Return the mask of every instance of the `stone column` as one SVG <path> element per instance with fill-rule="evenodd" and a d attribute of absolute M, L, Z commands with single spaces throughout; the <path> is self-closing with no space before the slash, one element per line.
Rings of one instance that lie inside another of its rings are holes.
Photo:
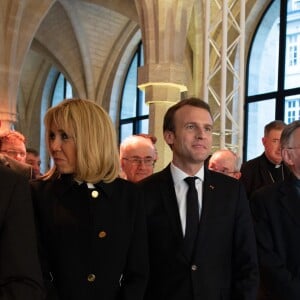
<path fill-rule="evenodd" d="M 167 109 L 175 103 L 181 100 L 181 93 L 186 90 L 187 79 L 185 73 L 184 58 L 187 36 L 187 32 L 193 6 L 195 0 L 135 0 L 142 34 L 142 38 L 144 49 L 144 66 L 139 69 L 138 80 L 139 88 L 144 90 L 146 102 L 150 105 L 149 128 L 149 132 L 158 138 L 157 147 L 159 158 L 155 170 L 159 170 L 166 166 L 171 160 L 171 153 L 164 141 L 162 129 L 163 117 Z"/>
<path fill-rule="evenodd" d="M 0 130 L 10 129 L 17 120 L 17 113 L 16 109 L 17 105 L 17 97 L 21 72 L 24 59 L 30 46 L 34 34 L 42 19 L 48 10 L 55 1 L 53 0 L 38 1 L 34 0 L 1 0 L 0 31 L 0 117 Z M 35 6 L 34 15 L 32 15 L 32 6 Z"/>

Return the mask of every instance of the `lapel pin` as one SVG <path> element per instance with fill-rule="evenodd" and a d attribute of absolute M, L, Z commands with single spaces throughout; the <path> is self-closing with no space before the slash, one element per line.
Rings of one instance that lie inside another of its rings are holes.
<path fill-rule="evenodd" d="M 210 189 L 214 190 L 215 187 L 212 185 L 208 186 L 210 187 Z"/>

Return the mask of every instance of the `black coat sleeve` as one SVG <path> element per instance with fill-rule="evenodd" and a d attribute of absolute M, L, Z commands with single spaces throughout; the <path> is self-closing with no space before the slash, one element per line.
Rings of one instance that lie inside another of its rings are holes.
<path fill-rule="evenodd" d="M 0 174 L 1 178 L 0 187 L 0 265 L 0 300 L 21 299 L 39 300 L 44 298 L 42 278 L 37 251 L 36 236 L 33 211 L 29 185 L 26 179 L 14 173 L 6 167 L 1 167 Z"/>

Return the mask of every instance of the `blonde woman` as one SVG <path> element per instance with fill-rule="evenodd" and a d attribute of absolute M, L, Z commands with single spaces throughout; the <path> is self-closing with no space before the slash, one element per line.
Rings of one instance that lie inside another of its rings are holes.
<path fill-rule="evenodd" d="M 60 104 L 48 110 L 45 117 L 46 137 L 49 152 L 54 162 L 54 167 L 40 179 L 32 182 L 32 190 L 41 242 L 41 256 L 46 282 L 50 279 L 59 299 L 65 300 L 100 299 L 123 299 L 134 300 L 143 299 L 148 273 L 148 263 L 145 222 L 142 202 L 133 184 L 118 177 L 120 167 L 115 132 L 110 119 L 105 110 L 92 101 L 79 99 L 67 99 Z"/>

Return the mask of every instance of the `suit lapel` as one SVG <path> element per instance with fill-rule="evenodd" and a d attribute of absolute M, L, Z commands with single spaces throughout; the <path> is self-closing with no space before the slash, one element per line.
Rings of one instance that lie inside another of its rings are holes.
<path fill-rule="evenodd" d="M 215 226 L 219 226 L 223 223 L 218 223 L 224 218 L 224 214 L 226 211 L 226 201 L 224 193 L 224 184 L 222 176 L 205 168 L 205 172 L 203 186 L 202 209 L 201 213 L 201 217 L 199 225 L 198 235 L 196 247 L 195 258 L 198 263 L 203 259 L 205 259 L 205 256 L 211 251 L 206 247 L 208 247 L 207 240 L 210 240 L 210 235 L 216 230 Z"/>
<path fill-rule="evenodd" d="M 270 172 L 266 161 L 264 157 L 264 154 L 262 154 L 259 161 L 259 169 L 262 178 L 266 185 L 267 184 L 271 184 L 275 181 L 272 180 L 272 176 Z"/>
<path fill-rule="evenodd" d="M 213 182 L 211 177 L 211 173 L 210 171 L 206 169 L 205 171 L 205 175 L 204 179 L 203 188 L 202 207 L 201 220 L 205 221 L 208 216 L 209 216 L 209 212 L 211 211 L 210 207 L 216 205 L 212 202 L 214 202 L 215 194 L 217 190 L 218 187 L 215 182 Z"/>
<path fill-rule="evenodd" d="M 180 218 L 176 195 L 173 181 L 170 169 L 170 165 L 168 165 L 161 173 L 161 180 L 159 181 L 160 185 L 161 195 L 162 193 L 163 205 L 164 207 L 171 225 L 173 232 L 178 240 L 182 240 L 183 242 L 183 235 Z"/>
<path fill-rule="evenodd" d="M 196 248 L 197 253 L 196 255 L 198 258 L 201 257 L 201 252 L 205 252 L 206 243 L 204 242 L 206 239 L 206 235 L 210 233 L 210 229 L 208 227 L 207 219 L 209 218 L 211 213 L 218 205 L 216 205 L 215 201 L 215 197 L 218 186 L 212 181 L 211 174 L 210 170 L 205 169 L 204 181 L 203 183 L 202 206 L 201 215 L 198 232 L 197 245 L 196 244 L 197 250 Z M 205 224 L 204 226 L 201 224 Z"/>

